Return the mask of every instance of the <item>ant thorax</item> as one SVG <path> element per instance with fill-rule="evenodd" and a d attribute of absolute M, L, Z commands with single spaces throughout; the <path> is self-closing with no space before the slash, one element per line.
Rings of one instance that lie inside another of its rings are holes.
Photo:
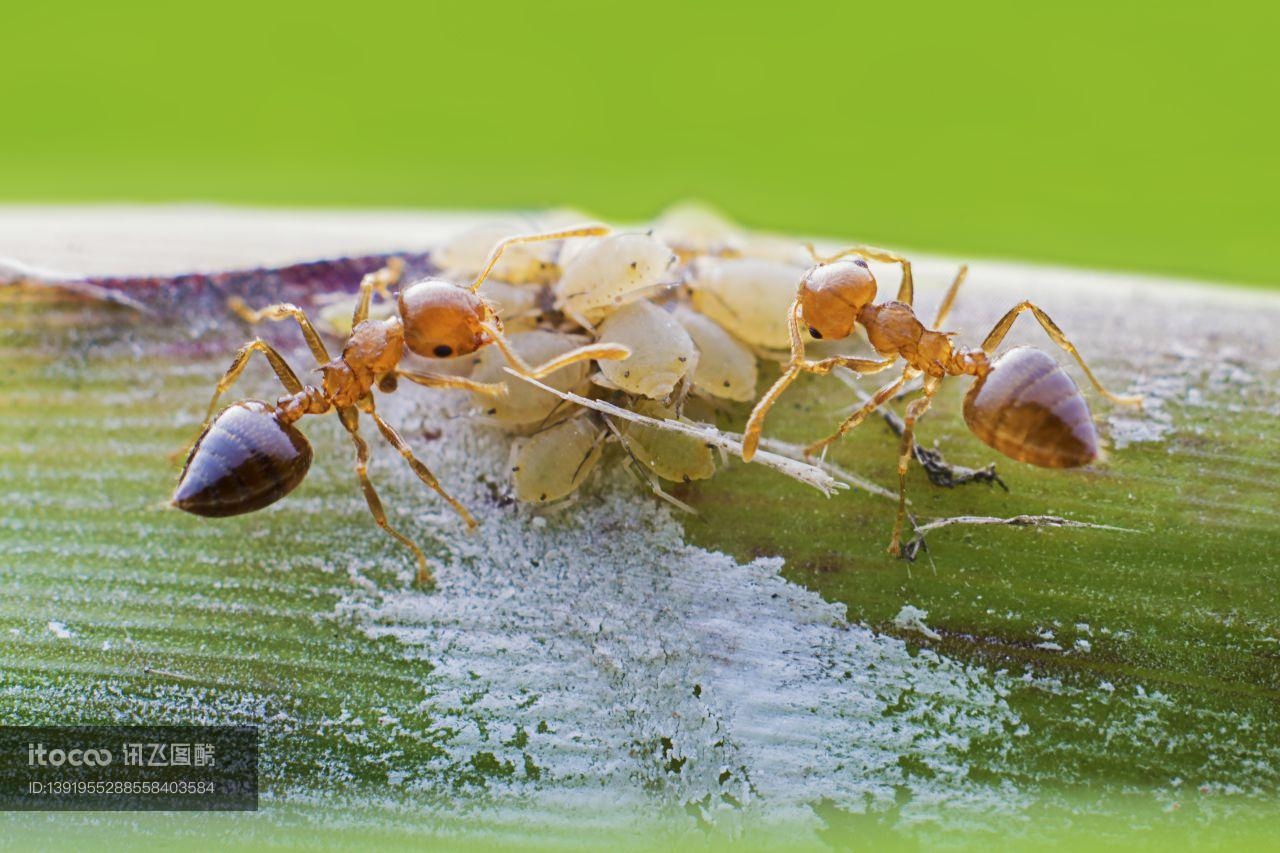
<path fill-rule="evenodd" d="M 858 320 L 866 328 L 868 340 L 878 353 L 889 356 L 894 355 L 900 356 L 914 368 L 929 376 L 941 377 L 947 375 L 970 374 L 977 372 L 977 357 L 968 350 L 956 351 L 950 341 L 951 333 L 927 329 L 917 317 L 911 306 L 901 302 L 892 301 L 876 305 L 867 305 L 859 312 Z M 985 355 L 978 351 L 981 360 L 985 363 Z"/>
<path fill-rule="evenodd" d="M 381 377 L 394 371 L 404 353 L 404 329 L 398 316 L 384 320 L 367 320 L 355 327 L 340 356 L 322 367 L 325 394 L 339 408 L 353 405 L 368 393 Z"/>

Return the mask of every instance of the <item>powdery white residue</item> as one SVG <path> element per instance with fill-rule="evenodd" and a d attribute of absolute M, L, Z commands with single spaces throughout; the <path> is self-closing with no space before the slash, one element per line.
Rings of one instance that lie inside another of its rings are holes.
<path fill-rule="evenodd" d="M 1173 409 L 1201 407 L 1208 405 L 1240 407 L 1249 390 L 1259 385 L 1260 380 L 1246 368 L 1243 353 L 1235 347 L 1219 347 L 1212 351 L 1202 351 L 1180 343 L 1173 343 L 1151 370 L 1150 374 L 1132 385 L 1127 393 L 1140 394 L 1145 398 L 1142 408 L 1114 407 L 1107 419 L 1112 442 L 1117 450 L 1134 443 L 1160 441 L 1176 431 Z"/>
<path fill-rule="evenodd" d="M 60 621 L 52 620 L 47 623 L 47 628 L 49 632 L 59 639 L 69 639 L 73 637 L 73 633 L 66 624 Z"/>
<path fill-rule="evenodd" d="M 915 631 L 932 640 L 940 640 L 941 636 L 927 626 L 926 621 L 929 612 L 911 605 L 904 605 L 894 618 L 893 624 L 901 630 Z"/>
<path fill-rule="evenodd" d="M 812 806 L 820 802 L 853 812 L 892 810 L 902 824 L 942 817 L 987 821 L 1018 808 L 1024 796 L 969 780 L 966 752 L 974 737 L 1010 731 L 1019 723 L 1002 701 L 995 677 L 844 621 L 844 608 L 779 577 L 782 560 L 767 557 L 746 564 L 687 544 L 675 518 L 618 472 L 606 473 L 570 512 L 539 517 L 526 509 L 498 505 L 480 482 L 505 483 L 504 435 L 453 420 L 432 464 L 441 471 L 468 469 L 449 481 L 482 522 L 478 533 L 449 542 L 451 556 L 432 595 L 402 588 L 354 594 L 338 606 L 340 617 L 355 620 L 370 637 L 395 637 L 408 655 L 430 659 L 436 667 L 423 684 L 423 709 L 445 735 L 446 765 L 513 767 L 493 792 L 574 804 L 604 802 L 674 806 L 724 828 L 751 814 L 768 822 L 817 824 Z M 438 768 L 424 767 L 397 774 L 395 781 L 425 793 L 438 784 Z"/>

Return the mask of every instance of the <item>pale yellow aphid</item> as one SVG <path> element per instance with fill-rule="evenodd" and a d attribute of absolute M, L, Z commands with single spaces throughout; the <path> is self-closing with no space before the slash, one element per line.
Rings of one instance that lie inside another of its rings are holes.
<path fill-rule="evenodd" d="M 473 395 L 476 402 L 502 424 L 512 427 L 519 427 L 546 423 L 558 409 L 566 415 L 571 413 L 560 399 L 527 383 L 510 381 L 511 377 L 504 369 L 508 363 L 497 346 L 486 346 L 474 357 L 476 365 L 470 377 L 475 381 L 487 383 L 506 382 L 509 393 L 499 397 Z M 533 364 L 544 363 L 590 341 L 586 337 L 544 330 L 532 330 L 510 334 L 507 339 L 511 347 L 527 362 Z M 588 388 L 589 361 L 571 363 L 543 379 L 547 385 L 562 391 L 583 392 Z"/>
<path fill-rule="evenodd" d="M 671 313 L 647 300 L 641 300 L 627 305 L 610 314 L 597 329 L 601 343 L 623 344 L 633 352 L 628 358 L 615 361 L 598 361 L 598 367 L 606 385 L 646 397 L 662 399 L 668 397 L 676 386 L 695 366 L 697 352 L 691 337 Z"/>
<path fill-rule="evenodd" d="M 511 219 L 484 223 L 457 233 L 432 254 L 432 259 L 442 270 L 441 278 L 461 281 L 475 277 L 485 266 L 495 245 L 509 237 L 527 234 L 539 229 L 532 221 L 518 219 Z M 518 244 L 509 246 L 491 273 L 490 278 L 513 284 L 549 284 L 557 278 L 560 270 L 557 260 L 559 246 L 556 242 Z"/>
<path fill-rule="evenodd" d="M 758 375 L 757 357 L 755 353 L 714 321 L 684 306 L 679 306 L 673 314 L 693 341 L 698 355 L 691 377 L 695 389 L 708 396 L 735 401 L 755 400 Z"/>
<path fill-rule="evenodd" d="M 619 307 L 651 294 L 670 279 L 671 269 L 677 258 L 664 242 L 648 234 L 629 233 L 606 236 L 569 249 L 561 277 L 554 287 L 557 308 L 574 318 L 594 323 Z"/>
<path fill-rule="evenodd" d="M 743 244 L 747 238 L 742 229 L 714 208 L 698 202 L 680 202 L 664 210 L 653 223 L 653 234 L 687 258 L 697 255 L 718 254 L 724 252 L 736 252 Z"/>
<path fill-rule="evenodd" d="M 790 346 L 787 320 L 798 285 L 807 267 L 776 261 L 747 258 L 704 258 L 696 260 L 686 282 L 690 288 L 694 307 L 748 344 L 768 349 L 783 350 Z"/>
<path fill-rule="evenodd" d="M 578 489 L 598 462 L 603 449 L 603 430 L 589 415 L 571 418 L 528 437 L 516 439 L 512 447 L 511 459 L 514 494 L 518 501 L 534 504 L 547 504 L 566 498 Z"/>
<path fill-rule="evenodd" d="M 706 442 L 692 436 L 633 422 L 625 422 L 619 429 L 626 449 L 644 469 L 662 479 L 674 482 L 686 482 L 711 478 L 715 472 L 715 456 L 712 448 Z M 675 409 L 651 400 L 640 400 L 630 407 L 636 413 L 658 419 L 678 420 Z"/>

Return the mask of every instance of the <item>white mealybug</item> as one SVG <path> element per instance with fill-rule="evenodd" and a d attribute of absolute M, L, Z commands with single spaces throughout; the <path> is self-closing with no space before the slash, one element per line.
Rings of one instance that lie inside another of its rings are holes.
<path fill-rule="evenodd" d="M 697 352 L 690 336 L 672 314 L 651 302 L 644 300 L 629 304 L 610 315 L 599 327 L 600 342 L 622 344 L 633 351 L 628 358 L 616 361 L 598 361 L 598 367 L 606 385 L 651 398 L 666 398 L 685 375 L 695 367 Z"/>
<path fill-rule="evenodd" d="M 673 314 L 692 340 L 699 354 L 692 375 L 693 386 L 703 394 L 717 398 L 743 402 L 754 400 L 758 376 L 757 357 L 749 348 L 712 320 L 684 306 L 679 306 Z"/>
<path fill-rule="evenodd" d="M 474 381 L 489 383 L 506 382 L 509 392 L 500 398 L 474 394 L 476 402 L 484 407 L 502 424 L 513 427 L 544 423 L 559 409 L 568 411 L 560 399 L 526 383 L 510 382 L 511 377 L 504 371 L 507 361 L 496 346 L 487 346 L 475 356 L 475 367 L 471 377 Z M 508 343 L 527 362 L 535 364 L 544 363 L 590 341 L 586 337 L 543 330 L 532 330 L 508 335 Z M 589 362 L 582 361 L 564 367 L 542 380 L 549 386 L 562 391 L 582 392 L 588 385 Z"/>
<path fill-rule="evenodd" d="M 651 235 L 631 233 L 606 236 L 579 247 L 575 246 L 570 249 L 561 277 L 554 287 L 557 308 L 573 318 L 595 323 L 611 311 L 650 294 L 667 281 L 676 257 L 666 244 Z"/>
<path fill-rule="evenodd" d="M 517 439 L 512 446 L 512 478 L 515 497 L 521 502 L 537 504 L 551 503 L 567 497 L 577 490 L 599 460 L 603 447 L 603 430 L 589 414 L 571 418 L 526 438 Z"/>
<path fill-rule="evenodd" d="M 749 344 L 768 349 L 782 350 L 790 347 L 787 325 L 790 308 L 806 267 L 776 261 L 747 258 L 698 258 L 687 282 L 691 290 L 693 307 Z"/>

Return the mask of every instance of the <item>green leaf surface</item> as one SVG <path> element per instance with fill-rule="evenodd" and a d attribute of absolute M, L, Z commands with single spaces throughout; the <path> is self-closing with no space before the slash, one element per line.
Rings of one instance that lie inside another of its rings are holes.
<path fill-rule="evenodd" d="M 1054 514 L 1134 531 L 953 526 L 928 535 L 929 552 L 911 565 L 885 555 L 894 505 L 860 492 L 828 499 L 756 466 L 731 463 L 712 480 L 673 490 L 700 513 L 684 517 L 655 502 L 621 470 L 616 449 L 574 506 L 542 515 L 507 502 L 505 436 L 471 417 L 465 397 L 407 390 L 381 403 L 439 475 L 483 520 L 473 537 L 382 447 L 372 472 L 397 522 L 423 543 L 436 563 L 441 586 L 431 594 L 408 588 L 411 560 L 371 524 L 350 472 L 351 450 L 331 418 L 305 422 L 317 460 L 304 486 L 277 507 L 246 517 L 210 522 L 165 508 L 176 469 L 168 457 L 188 439 L 240 330 L 219 319 L 198 336 L 182 323 L 156 324 L 123 309 L 0 290 L 0 592 L 0 723 L 245 722 L 262 726 L 263 810 L 253 815 L 0 815 L 6 843 L 74 847 L 109 837 L 147 846 L 343 846 L 562 847 L 958 845 L 1264 846 L 1280 823 L 1280 684 L 1278 351 L 1274 297 L 985 264 L 963 294 L 952 325 L 973 341 L 1015 300 L 1028 295 L 1046 306 L 1110 383 L 1150 395 L 1144 414 L 1095 407 L 1111 446 L 1107 461 L 1080 472 L 1047 472 L 999 459 L 1009 493 L 982 485 L 940 490 L 914 469 L 908 487 L 920 520 L 956 515 Z M 770 434 L 798 442 L 822 436 L 858 398 L 836 377 L 800 383 L 769 419 Z M 962 425 L 957 380 L 921 425 L 921 441 L 970 466 L 995 459 Z M 880 421 L 867 422 L 833 451 L 832 460 L 887 486 L 895 480 L 896 440 Z M 923 262 L 918 290 L 924 303 L 940 292 L 951 265 Z M 260 364 L 246 374 L 241 395 L 272 399 L 278 392 Z M 1050 349 L 1028 318 L 1013 337 Z"/>

